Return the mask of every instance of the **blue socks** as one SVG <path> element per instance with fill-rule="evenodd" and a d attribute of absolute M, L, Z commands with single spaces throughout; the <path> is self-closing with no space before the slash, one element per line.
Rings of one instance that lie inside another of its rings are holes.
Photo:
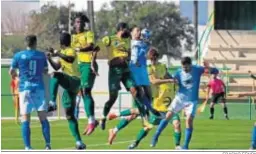
<path fill-rule="evenodd" d="M 21 125 L 22 130 L 22 134 L 23 140 L 25 147 L 25 148 L 29 148 L 30 149 L 31 148 L 30 135 L 30 122 L 26 121 L 25 121 L 23 122 L 22 123 L 22 127 Z"/>
<path fill-rule="evenodd" d="M 189 148 L 189 144 L 192 136 L 193 128 L 186 128 L 185 133 L 185 138 L 184 147 L 182 148 L 187 149 Z"/>
<path fill-rule="evenodd" d="M 253 149 L 256 149 L 256 126 L 255 124 L 252 132 L 252 145 Z"/>
<path fill-rule="evenodd" d="M 46 145 L 50 145 L 50 125 L 47 119 L 42 121 L 41 122 L 42 127 L 42 131 L 46 144 Z"/>
<path fill-rule="evenodd" d="M 162 119 L 160 122 L 159 126 L 157 128 L 156 132 L 153 137 L 152 141 L 152 145 L 155 145 L 161 133 L 165 128 L 168 124 L 169 121 L 165 119 Z"/>

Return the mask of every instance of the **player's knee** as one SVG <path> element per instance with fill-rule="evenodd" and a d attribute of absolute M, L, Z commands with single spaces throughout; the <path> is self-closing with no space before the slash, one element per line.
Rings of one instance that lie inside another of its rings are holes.
<path fill-rule="evenodd" d="M 114 91 L 110 92 L 110 94 L 109 101 L 106 103 L 110 103 L 115 102 L 118 96 L 118 91 Z"/>
<path fill-rule="evenodd" d="M 212 101 L 210 104 L 210 108 L 213 108 L 214 107 L 214 103 Z"/>
<path fill-rule="evenodd" d="M 25 122 L 26 121 L 30 122 L 30 114 L 24 114 L 26 115 L 22 115 L 21 118 L 21 122 Z"/>
<path fill-rule="evenodd" d="M 131 109 L 131 114 L 139 114 L 139 110 L 137 109 Z"/>
<path fill-rule="evenodd" d="M 178 120 L 174 120 L 173 123 L 174 128 L 175 132 L 179 131 L 180 129 L 180 121 Z"/>
<path fill-rule="evenodd" d="M 131 93 L 133 97 L 136 97 L 137 95 L 137 91 L 135 87 L 131 87 L 130 90 Z"/>
<path fill-rule="evenodd" d="M 46 120 L 47 118 L 47 112 L 45 111 L 39 111 L 38 114 L 39 120 L 42 121 Z"/>
<path fill-rule="evenodd" d="M 58 78 L 62 75 L 61 74 L 60 72 L 54 72 L 49 75 L 53 78 Z"/>
<path fill-rule="evenodd" d="M 173 112 L 172 111 L 168 111 L 166 114 L 166 119 L 169 120 L 172 118 L 173 114 Z"/>
<path fill-rule="evenodd" d="M 188 128 L 192 128 L 193 126 L 193 119 L 194 119 L 192 115 L 188 115 L 187 119 L 186 120 L 186 127 Z"/>
<path fill-rule="evenodd" d="M 148 128 L 150 127 L 144 127 L 144 129 L 146 132 L 150 131 L 153 127 Z"/>
<path fill-rule="evenodd" d="M 83 95 L 86 96 L 91 95 L 91 90 L 93 89 L 89 88 L 84 88 L 82 91 Z"/>
<path fill-rule="evenodd" d="M 75 118 L 73 112 L 74 114 L 74 110 L 71 109 L 73 108 L 67 108 L 66 110 L 65 108 L 66 118 L 67 120 L 71 120 Z"/>

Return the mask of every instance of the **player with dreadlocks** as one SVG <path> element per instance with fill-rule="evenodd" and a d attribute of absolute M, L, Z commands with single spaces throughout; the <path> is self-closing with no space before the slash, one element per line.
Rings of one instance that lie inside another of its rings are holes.
<path fill-rule="evenodd" d="M 79 68 L 81 76 L 81 93 L 84 103 L 84 109 L 88 118 L 88 124 L 83 133 L 85 135 L 90 135 L 98 125 L 98 121 L 96 120 L 95 119 L 95 115 L 94 111 L 95 107 L 94 104 L 94 100 L 91 92 L 94 85 L 95 79 L 98 74 L 98 66 L 96 62 L 97 51 L 99 51 L 99 47 L 95 47 L 94 40 L 94 34 L 92 31 L 85 29 L 86 23 L 89 23 L 89 20 L 86 15 L 82 14 L 83 13 L 78 13 L 75 18 L 75 22 L 74 24 L 75 29 L 75 33 L 72 37 L 72 42 L 71 46 L 75 49 L 77 53 L 78 59 Z"/>

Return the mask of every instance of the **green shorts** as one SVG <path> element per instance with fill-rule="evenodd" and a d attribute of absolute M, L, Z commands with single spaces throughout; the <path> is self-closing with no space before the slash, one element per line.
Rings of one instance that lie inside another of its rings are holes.
<path fill-rule="evenodd" d="M 92 71 L 91 68 L 91 63 L 85 63 L 81 62 L 79 65 L 79 69 L 81 76 L 81 88 L 92 88 L 94 84 L 96 76 Z M 98 73 L 98 65 L 96 62 L 95 68 Z"/>
<path fill-rule="evenodd" d="M 157 117 L 154 115 L 150 113 L 149 122 L 154 125 L 159 125 L 161 120 L 163 119 Z M 175 120 L 181 121 L 180 120 L 180 118 L 178 114 L 175 114 L 169 122 L 171 123 Z M 161 112 L 162 116 L 163 115 L 167 114 L 165 112 Z"/>
<path fill-rule="evenodd" d="M 79 92 L 80 86 L 80 79 L 77 77 L 73 77 L 65 74 L 64 78 L 65 80 L 66 85 L 64 86 L 69 88 L 64 89 L 62 96 L 62 104 L 64 108 L 69 108 L 73 106 L 71 105 L 75 105 L 76 101 L 76 97 L 78 92 Z"/>
<path fill-rule="evenodd" d="M 120 67 L 114 66 L 116 67 L 109 67 L 109 81 L 108 79 L 109 85 L 109 91 L 117 91 L 121 89 L 120 82 L 122 82 L 125 87 L 127 90 L 127 92 L 130 88 L 135 86 L 134 81 L 132 77 L 131 73 L 128 67 Z"/>

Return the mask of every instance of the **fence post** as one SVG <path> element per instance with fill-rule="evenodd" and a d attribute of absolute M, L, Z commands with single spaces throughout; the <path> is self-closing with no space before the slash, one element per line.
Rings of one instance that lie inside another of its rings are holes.
<path fill-rule="evenodd" d="M 249 115 L 250 113 L 249 118 L 250 116 L 249 120 L 251 120 L 251 113 L 252 115 L 251 111 L 252 113 L 251 108 L 251 104 L 252 98 L 253 97 L 249 96 Z"/>

